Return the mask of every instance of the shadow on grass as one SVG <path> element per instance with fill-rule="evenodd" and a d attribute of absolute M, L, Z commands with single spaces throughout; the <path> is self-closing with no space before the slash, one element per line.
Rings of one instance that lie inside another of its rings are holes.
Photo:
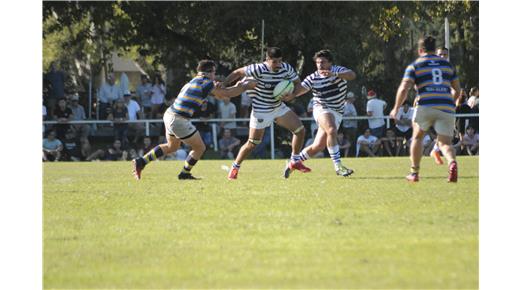
<path fill-rule="evenodd" d="M 368 176 L 364 177 L 347 177 L 351 179 L 373 180 L 396 180 L 405 179 L 405 176 L 387 176 L 383 177 L 371 176 Z M 446 176 L 420 176 L 421 181 L 422 180 L 427 179 L 445 179 L 448 177 Z M 478 179 L 478 176 L 473 175 L 475 176 L 459 176 L 458 179 Z"/>

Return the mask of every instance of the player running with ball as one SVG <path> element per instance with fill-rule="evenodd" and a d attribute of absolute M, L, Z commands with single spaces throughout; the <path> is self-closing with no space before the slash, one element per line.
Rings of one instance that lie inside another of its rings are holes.
<path fill-rule="evenodd" d="M 316 64 L 317 70 L 313 73 L 305 78 L 302 84 L 304 90 L 297 91 L 295 96 L 300 96 L 312 90 L 313 98 L 313 116 L 319 127 L 313 144 L 303 149 L 300 155 L 300 159 L 304 161 L 327 148 L 334 165 L 335 170 L 337 175 L 344 176 L 350 176 L 354 171 L 342 165 L 337 135 L 339 126 L 342 120 L 345 100 L 347 92 L 347 81 L 355 80 L 356 74 L 351 70 L 341 66 L 333 65 L 333 54 L 328 50 L 321 50 L 316 52 L 313 58 Z M 293 169 L 288 165 L 284 172 L 284 177 L 288 178 Z"/>
<path fill-rule="evenodd" d="M 252 101 L 252 109 L 249 126 L 250 128 L 248 141 L 242 146 L 233 163 L 228 175 L 229 180 L 237 179 L 238 173 L 242 162 L 254 149 L 259 144 L 260 144 L 265 132 L 265 128 L 269 127 L 274 121 L 279 125 L 289 130 L 293 133 L 292 146 L 292 153 L 291 160 L 289 165 L 292 170 L 296 169 L 303 172 L 308 172 L 312 170 L 304 166 L 300 159 L 299 153 L 304 143 L 305 131 L 303 124 L 296 114 L 282 102 L 295 98 L 295 94 L 298 90 L 302 90 L 301 82 L 297 74 L 292 66 L 282 61 L 282 54 L 280 49 L 276 47 L 270 47 L 266 49 L 267 54 L 266 61 L 262 63 L 252 64 L 238 69 L 232 72 L 226 79 L 223 85 L 228 85 L 239 79 L 244 77 L 253 78 L 257 83 L 253 90 L 249 91 Z M 296 91 L 278 98 L 273 97 L 273 91 L 276 85 L 283 80 L 289 80 L 293 82 Z"/>

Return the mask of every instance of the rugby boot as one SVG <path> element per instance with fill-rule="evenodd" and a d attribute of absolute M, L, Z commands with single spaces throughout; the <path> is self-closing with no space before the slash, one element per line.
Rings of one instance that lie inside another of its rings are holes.
<path fill-rule="evenodd" d="M 336 174 L 345 177 L 347 177 L 354 173 L 354 171 L 342 165 L 339 165 L 336 169 Z"/>
<path fill-rule="evenodd" d="M 133 169 L 133 174 L 136 179 L 139 180 L 141 179 L 141 173 L 145 166 L 146 165 L 144 161 L 140 156 L 139 158 L 132 159 Z"/>
<path fill-rule="evenodd" d="M 440 151 L 439 151 L 432 149 L 431 153 L 430 154 L 431 157 L 434 158 L 436 164 L 438 165 L 442 165 L 444 163 L 441 157 Z"/>
<path fill-rule="evenodd" d="M 181 180 L 198 180 L 201 178 L 197 178 L 195 177 L 190 173 L 181 172 L 178 176 L 178 179 Z"/>
<path fill-rule="evenodd" d="M 456 183 L 458 179 L 458 170 L 456 161 L 452 161 L 449 166 L 449 171 L 448 182 L 451 182 Z"/>
<path fill-rule="evenodd" d="M 238 175 L 238 170 L 239 172 L 238 168 L 232 167 L 231 170 L 230 170 L 227 178 L 229 179 L 227 180 L 236 180 Z"/>
<path fill-rule="evenodd" d="M 298 170 L 304 173 L 310 172 L 311 170 L 311 169 L 305 166 L 302 161 L 296 161 L 298 162 L 291 161 L 289 164 L 289 169 L 292 170 Z"/>
<path fill-rule="evenodd" d="M 406 176 L 406 179 L 410 182 L 418 182 L 419 180 L 419 174 L 417 173 L 410 173 L 410 174 Z"/>
<path fill-rule="evenodd" d="M 290 167 L 290 161 L 289 159 L 286 163 L 283 174 L 284 178 L 289 178 L 291 173 L 292 173 L 292 171 Z"/>

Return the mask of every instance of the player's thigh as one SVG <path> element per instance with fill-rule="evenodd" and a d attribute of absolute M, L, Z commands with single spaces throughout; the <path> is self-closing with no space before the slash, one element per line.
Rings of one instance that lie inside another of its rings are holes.
<path fill-rule="evenodd" d="M 413 134 L 415 137 L 416 126 L 420 126 L 418 127 L 424 132 L 429 130 L 433 125 L 436 120 L 435 109 L 430 108 L 422 106 L 417 106 L 415 113 L 414 111 L 413 122 L 414 134 Z"/>
<path fill-rule="evenodd" d="M 325 131 L 320 127 L 317 132 L 314 140 L 313 145 L 317 147 L 325 147 L 326 145 L 327 139 L 327 135 Z"/>
<path fill-rule="evenodd" d="M 435 121 L 433 126 L 438 135 L 448 136 L 446 137 L 450 138 L 450 143 L 455 130 L 455 117 L 451 114 L 440 111 L 439 111 L 437 115 L 438 115 L 436 121 Z"/>
<path fill-rule="evenodd" d="M 259 128 L 250 128 L 249 130 L 249 134 L 248 139 L 250 140 L 254 140 L 254 141 L 259 143 L 262 140 L 265 133 L 265 128 L 257 129 Z"/>
<path fill-rule="evenodd" d="M 168 147 L 177 149 L 178 148 L 180 147 L 181 142 L 182 141 L 173 135 L 168 134 L 168 132 L 166 132 L 165 136 L 167 141 Z"/>
<path fill-rule="evenodd" d="M 426 132 L 427 131 L 423 130 L 419 124 L 414 122 L 412 126 L 413 126 L 413 130 L 412 137 L 414 139 L 418 139 L 422 140 L 423 139 Z"/>
<path fill-rule="evenodd" d="M 289 110 L 283 115 L 275 119 L 275 122 L 279 125 L 293 132 L 303 126 L 301 121 L 297 115 L 291 110 Z"/>
<path fill-rule="evenodd" d="M 181 139 L 181 141 L 189 146 L 194 150 L 201 150 L 201 151 L 205 150 L 205 145 L 199 132 L 197 130 L 192 136 L 185 138 Z"/>
<path fill-rule="evenodd" d="M 326 112 L 328 113 L 322 113 L 318 116 L 317 117 L 317 122 L 319 126 L 325 133 L 333 131 L 337 131 L 336 123 L 336 119 L 334 115 L 331 113 Z"/>

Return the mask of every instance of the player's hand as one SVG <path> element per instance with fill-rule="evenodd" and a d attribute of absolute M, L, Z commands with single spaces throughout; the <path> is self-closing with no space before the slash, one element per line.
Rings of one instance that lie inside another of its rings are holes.
<path fill-rule="evenodd" d="M 241 86 L 246 90 L 250 90 L 255 88 L 257 84 L 257 82 L 253 80 L 242 80 L 238 82 L 237 82 L 236 86 Z"/>
<path fill-rule="evenodd" d="M 280 97 L 280 99 L 284 102 L 289 102 L 296 98 L 296 95 L 293 93 L 287 93 Z"/>
<path fill-rule="evenodd" d="M 327 70 L 318 70 L 319 74 L 326 77 L 335 76 L 337 76 L 337 74 L 332 72 L 333 71 Z"/>
<path fill-rule="evenodd" d="M 222 89 L 226 87 L 224 85 L 223 83 L 218 81 L 214 81 L 214 87 L 218 89 Z"/>
<path fill-rule="evenodd" d="M 398 108 L 393 108 L 389 115 L 390 117 L 391 118 L 397 120 L 397 118 Z"/>

